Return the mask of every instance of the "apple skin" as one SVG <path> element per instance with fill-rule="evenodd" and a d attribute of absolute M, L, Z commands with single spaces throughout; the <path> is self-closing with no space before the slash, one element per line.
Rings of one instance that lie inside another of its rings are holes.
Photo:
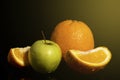
<path fill-rule="evenodd" d="M 44 41 L 46 40 L 37 40 L 39 41 L 35 41 L 32 45 L 29 52 L 28 57 L 30 64 L 35 71 L 42 73 L 50 73 L 55 71 L 59 65 L 61 61 L 62 55 L 61 50 L 59 46 L 59 45 L 52 41 L 48 40 Z"/>

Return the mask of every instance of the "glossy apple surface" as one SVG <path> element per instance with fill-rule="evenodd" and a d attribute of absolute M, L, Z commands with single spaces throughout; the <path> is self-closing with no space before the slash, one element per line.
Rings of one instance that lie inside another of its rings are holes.
<path fill-rule="evenodd" d="M 61 50 L 59 46 L 55 42 L 48 40 L 37 40 L 39 41 L 35 41 L 32 45 L 29 52 L 28 57 L 30 63 L 33 69 L 38 72 L 45 73 L 50 73 L 56 70 L 60 63 L 62 54 L 61 55 Z"/>

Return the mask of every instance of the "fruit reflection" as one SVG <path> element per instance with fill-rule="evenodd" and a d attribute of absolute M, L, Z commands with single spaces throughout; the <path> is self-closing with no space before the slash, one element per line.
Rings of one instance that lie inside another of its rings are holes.
<path fill-rule="evenodd" d="M 8 75 L 8 80 L 57 80 L 55 75 L 53 74 L 41 74 L 37 72 L 36 72 L 33 70 L 30 71 L 25 69 L 26 70 L 12 70 L 12 72 L 10 71 Z"/>
<path fill-rule="evenodd" d="M 51 76 L 44 78 L 40 78 L 36 77 L 35 79 L 35 77 L 31 78 L 25 77 L 20 78 L 19 80 L 42 80 L 40 79 L 47 80 L 58 80 L 54 77 L 49 77 Z"/>
<path fill-rule="evenodd" d="M 33 80 L 30 78 L 20 78 L 20 80 Z"/>

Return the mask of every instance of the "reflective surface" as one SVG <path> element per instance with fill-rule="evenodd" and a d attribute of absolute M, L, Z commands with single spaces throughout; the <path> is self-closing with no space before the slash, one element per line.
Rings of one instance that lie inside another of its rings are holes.
<path fill-rule="evenodd" d="M 8 79 L 11 80 L 114 80 L 119 78 L 119 74 L 116 74 L 111 71 L 112 70 L 111 68 L 111 64 L 109 64 L 109 65 L 105 67 L 106 68 L 102 70 L 93 74 L 86 75 L 84 74 L 85 75 L 75 72 L 68 67 L 65 62 L 62 61 L 60 65 L 57 70 L 53 73 L 49 74 L 41 74 L 37 72 L 34 71 L 34 69 L 33 71 L 31 67 L 20 69 L 14 67 L 9 65 L 8 75 Z"/>

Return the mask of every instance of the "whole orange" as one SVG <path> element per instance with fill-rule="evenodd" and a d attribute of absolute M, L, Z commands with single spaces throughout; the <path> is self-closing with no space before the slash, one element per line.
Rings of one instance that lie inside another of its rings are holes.
<path fill-rule="evenodd" d="M 64 58 L 64 54 L 67 53 L 68 50 L 73 49 L 84 51 L 89 50 L 94 48 L 94 39 L 93 34 L 91 30 L 84 22 L 76 20 L 65 20 L 57 24 L 53 31 L 51 36 L 51 40 L 57 43 L 61 48 L 63 56 Z"/>

